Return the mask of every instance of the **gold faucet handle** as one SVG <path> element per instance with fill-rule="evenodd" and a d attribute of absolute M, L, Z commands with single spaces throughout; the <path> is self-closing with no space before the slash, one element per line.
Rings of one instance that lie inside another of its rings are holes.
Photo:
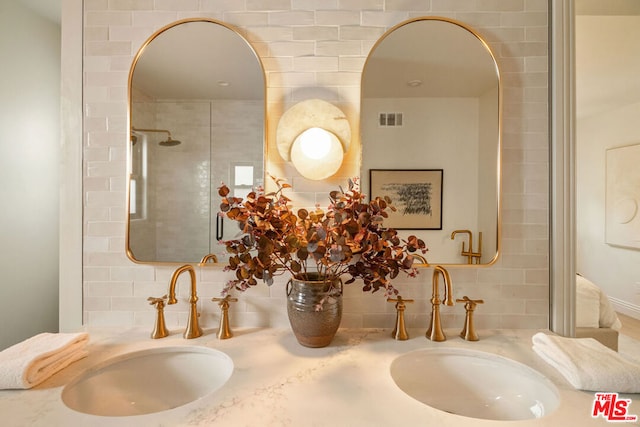
<path fill-rule="evenodd" d="M 165 302 L 169 296 L 165 295 L 161 297 L 148 297 L 147 299 L 150 305 L 154 305 L 157 309 L 156 320 L 154 327 L 154 329 L 151 334 L 151 339 L 156 339 L 163 338 L 169 335 L 169 332 L 166 326 L 164 316 L 164 312 Z"/>
<path fill-rule="evenodd" d="M 397 312 L 395 328 L 393 330 L 391 335 L 394 339 L 399 340 L 406 340 L 410 338 L 407 332 L 404 319 L 405 303 L 412 303 L 415 301 L 412 299 L 403 299 L 399 294 L 396 298 L 387 298 L 387 302 L 394 302 Z"/>
<path fill-rule="evenodd" d="M 404 299 L 400 296 L 396 297 L 398 298 L 387 298 L 387 302 L 393 302 L 397 303 L 396 307 L 405 303 L 412 303 L 415 301 L 412 299 Z"/>
<path fill-rule="evenodd" d="M 471 299 L 466 295 L 461 299 L 457 299 L 456 302 L 463 302 L 466 304 L 464 306 L 466 311 L 465 322 L 463 329 L 460 333 L 460 337 L 468 341 L 478 341 L 478 336 L 475 330 L 473 319 L 473 316 L 472 316 L 477 304 L 482 304 L 485 302 L 481 299 L 475 300 Z"/>
<path fill-rule="evenodd" d="M 229 295 L 228 295 L 223 298 L 221 298 L 215 297 L 210 300 L 214 302 L 218 302 L 218 303 L 221 307 L 225 305 L 228 307 L 229 303 L 232 302 L 236 302 L 239 300 L 238 299 Z"/>
<path fill-rule="evenodd" d="M 168 295 L 165 294 L 164 296 L 160 297 L 147 297 L 147 302 L 148 300 L 150 305 L 154 305 L 155 306 L 159 309 L 163 308 L 165 305 L 166 300 L 168 299 Z"/>
<path fill-rule="evenodd" d="M 220 327 L 217 334 L 218 339 L 227 339 L 232 337 L 233 335 L 229 325 L 229 317 L 228 310 L 231 302 L 236 302 L 239 300 L 231 295 L 227 295 L 223 298 L 215 297 L 211 299 L 213 302 L 217 302 L 221 309 Z"/>
<path fill-rule="evenodd" d="M 462 299 L 456 299 L 456 302 L 464 302 L 465 304 L 465 309 L 468 310 L 473 310 L 477 304 L 482 304 L 485 302 L 481 299 L 475 300 L 470 299 L 469 297 L 465 295 Z"/>

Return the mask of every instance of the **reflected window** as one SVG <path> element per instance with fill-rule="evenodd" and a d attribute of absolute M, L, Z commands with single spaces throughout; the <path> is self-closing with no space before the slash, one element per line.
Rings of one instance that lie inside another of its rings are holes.
<path fill-rule="evenodd" d="M 236 164 L 233 169 L 232 186 L 232 190 L 234 197 L 246 198 L 247 195 L 253 190 L 254 180 L 254 165 L 248 165 Z"/>
<path fill-rule="evenodd" d="M 142 219 L 146 218 L 147 174 L 147 140 L 146 135 L 132 135 L 131 142 L 130 188 L 130 219 Z"/>

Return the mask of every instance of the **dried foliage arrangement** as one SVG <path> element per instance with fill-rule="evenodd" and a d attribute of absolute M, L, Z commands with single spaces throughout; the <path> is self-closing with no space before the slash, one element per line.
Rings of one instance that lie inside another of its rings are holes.
<path fill-rule="evenodd" d="M 221 215 L 238 222 L 242 233 L 238 238 L 223 242 L 230 256 L 225 271 L 235 271 L 235 278 L 227 282 L 223 290 L 223 296 L 233 289 L 243 291 L 257 285 L 260 280 L 272 285 L 274 276 L 287 273 L 298 279 L 305 280 L 312 274 L 317 274 L 329 282 L 347 275 L 346 285 L 362 278 L 364 291 L 375 292 L 382 289 L 387 297 L 399 294 L 390 282 L 402 272 L 414 278 L 418 271 L 413 267 L 414 253 L 428 251 L 424 242 L 413 235 L 402 240 L 395 229 L 383 227 L 383 220 L 388 216 L 387 209 L 395 210 L 388 198 L 375 198 L 367 203 L 355 180 L 350 180 L 348 190 L 339 189 L 329 193 L 329 205 L 326 212 L 318 207 L 312 211 L 301 209 L 294 212 L 290 206 L 290 200 L 282 192 L 292 187 L 282 179 L 272 177 L 278 190 L 267 194 L 260 191 L 250 192 L 245 199 L 230 196 L 230 189 L 224 184 L 217 190 L 222 199 L 220 207 Z"/>

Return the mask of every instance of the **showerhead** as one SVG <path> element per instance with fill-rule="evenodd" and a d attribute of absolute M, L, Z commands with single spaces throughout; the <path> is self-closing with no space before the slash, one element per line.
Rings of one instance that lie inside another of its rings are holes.
<path fill-rule="evenodd" d="M 158 132 L 167 134 L 167 140 L 163 140 L 158 143 L 159 146 L 168 147 L 176 146 L 181 144 L 181 141 L 172 139 L 170 131 L 162 129 L 139 129 L 132 126 L 132 132 Z M 132 135 L 132 143 L 135 144 L 138 138 Z"/>
<path fill-rule="evenodd" d="M 176 146 L 181 144 L 181 141 L 177 140 L 171 138 L 171 136 L 168 136 L 167 140 L 160 141 L 158 144 L 161 146 L 165 147 L 169 147 Z"/>

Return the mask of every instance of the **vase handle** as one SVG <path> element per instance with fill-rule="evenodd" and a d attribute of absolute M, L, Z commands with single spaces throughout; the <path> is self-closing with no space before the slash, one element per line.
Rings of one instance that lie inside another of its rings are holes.
<path fill-rule="evenodd" d="M 292 279 L 289 279 L 286 285 L 286 293 L 287 297 L 290 296 L 292 289 Z"/>

